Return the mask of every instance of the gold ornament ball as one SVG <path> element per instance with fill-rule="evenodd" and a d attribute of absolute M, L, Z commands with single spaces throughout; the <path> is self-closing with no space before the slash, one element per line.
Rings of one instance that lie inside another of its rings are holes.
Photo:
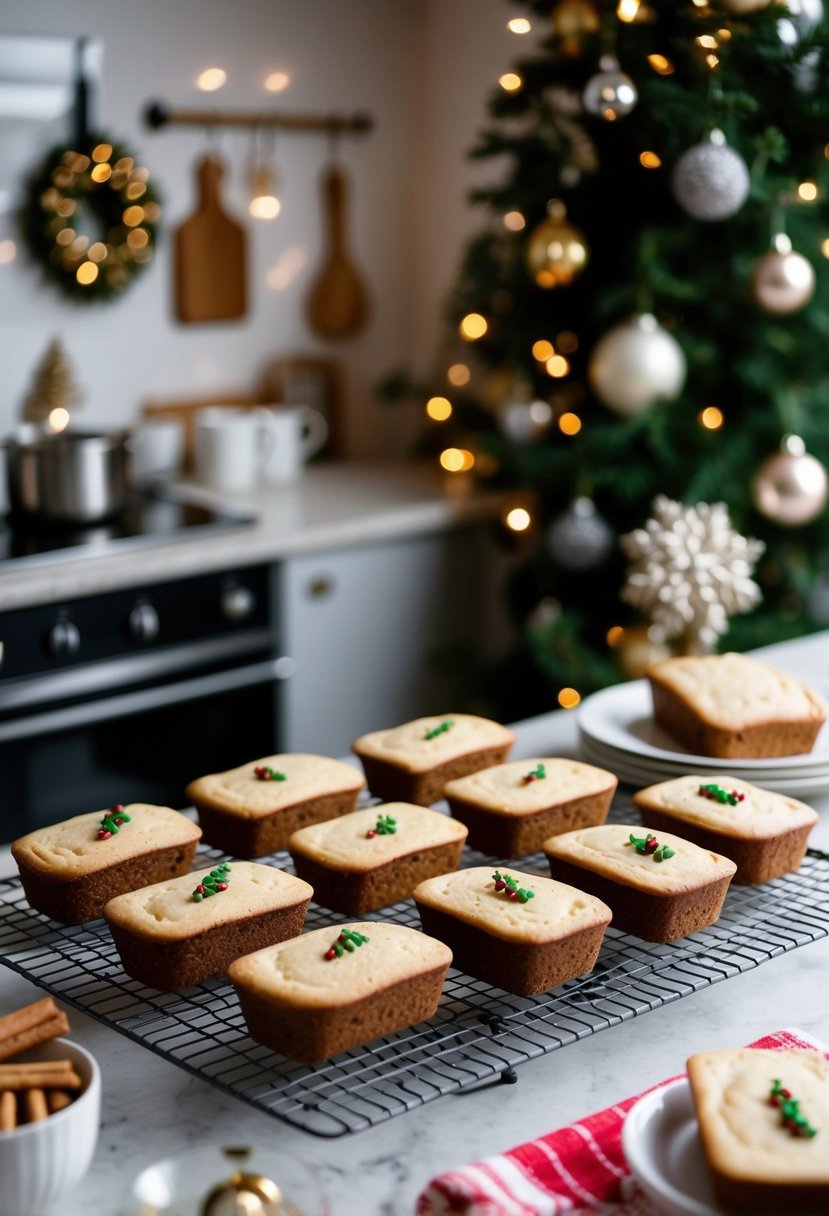
<path fill-rule="evenodd" d="M 589 259 L 589 250 L 583 233 L 557 212 L 553 212 L 536 227 L 529 237 L 526 253 L 527 265 L 531 275 L 537 285 L 545 289 L 569 286 L 585 268 Z"/>
<path fill-rule="evenodd" d="M 617 652 L 619 667 L 627 679 L 639 679 L 643 677 L 651 664 L 665 660 L 673 656 L 673 649 L 659 635 L 659 631 L 645 624 L 636 624 L 625 627 L 623 636 L 617 647 Z"/>
<path fill-rule="evenodd" d="M 554 33 L 559 40 L 561 52 L 567 57 L 576 58 L 582 54 L 584 40 L 589 36 L 598 32 L 601 24 L 598 10 L 590 0 L 560 0 L 551 13 L 551 20 Z"/>
<path fill-rule="evenodd" d="M 829 498 L 829 477 L 821 462 L 807 453 L 802 440 L 795 435 L 784 440 L 783 450 L 766 459 L 757 471 L 752 483 L 753 500 L 757 510 L 773 522 L 784 527 L 797 527 L 813 521 L 824 509 Z"/>
<path fill-rule="evenodd" d="M 777 238 L 780 243 L 771 251 L 761 257 L 756 264 L 753 272 L 751 291 L 755 303 L 766 312 L 775 315 L 787 315 L 797 312 L 808 304 L 814 294 L 816 278 L 812 263 L 802 255 L 792 250 L 788 238 Z"/>

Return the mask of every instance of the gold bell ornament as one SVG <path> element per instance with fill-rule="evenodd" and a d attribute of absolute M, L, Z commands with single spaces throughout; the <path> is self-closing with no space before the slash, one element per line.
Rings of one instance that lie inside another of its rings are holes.
<path fill-rule="evenodd" d="M 528 268 L 532 277 L 538 286 L 547 289 L 569 286 L 584 270 L 589 260 L 589 249 L 583 233 L 568 221 L 564 204 L 556 199 L 548 203 L 548 215 L 531 233 L 527 244 L 526 255 Z"/>

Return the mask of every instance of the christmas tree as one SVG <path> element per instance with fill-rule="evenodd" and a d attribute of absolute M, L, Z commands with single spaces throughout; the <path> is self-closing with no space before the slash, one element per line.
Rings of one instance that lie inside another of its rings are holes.
<path fill-rule="evenodd" d="M 829 381 L 829 142 L 829 31 L 820 0 L 718 0 L 620 0 L 617 6 L 582 0 L 522 3 L 522 17 L 509 22 L 530 52 L 506 70 L 489 104 L 490 121 L 470 155 L 499 164 L 501 178 L 472 196 L 488 220 L 468 246 L 447 306 L 447 338 L 433 383 L 417 386 L 426 396 L 426 443 L 447 470 L 467 471 L 511 491 L 504 529 L 522 556 L 507 591 L 517 639 L 507 667 L 512 678 L 493 681 L 501 714 L 523 716 L 642 671 L 643 662 L 684 645 L 660 636 L 623 596 L 627 559 L 618 538 L 644 526 L 660 494 L 689 505 L 725 503 L 734 531 L 756 539 L 758 606 L 724 624 L 718 648 L 741 650 L 826 626 L 829 616 L 829 521 L 826 511 L 829 430 L 824 421 Z"/>

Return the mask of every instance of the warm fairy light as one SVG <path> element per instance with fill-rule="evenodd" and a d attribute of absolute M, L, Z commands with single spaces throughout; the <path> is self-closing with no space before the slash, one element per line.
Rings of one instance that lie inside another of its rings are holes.
<path fill-rule="evenodd" d="M 555 354 L 546 361 L 545 367 L 548 374 L 552 377 L 557 378 L 561 378 L 567 375 L 570 370 L 570 364 L 568 360 L 561 355 Z"/>
<path fill-rule="evenodd" d="M 535 359 L 544 363 L 556 353 L 553 344 L 548 340 L 544 339 L 540 339 L 533 343 L 532 349 L 532 353 Z"/>
<path fill-rule="evenodd" d="M 520 35 L 528 34 L 532 29 L 531 22 L 526 18 L 520 17 L 510 19 L 507 23 L 507 27 L 512 33 Z"/>
<path fill-rule="evenodd" d="M 250 200 L 248 208 L 250 216 L 258 219 L 269 220 L 277 218 L 281 211 L 281 202 L 275 195 L 269 194 L 258 195 Z"/>
<path fill-rule="evenodd" d="M 144 221 L 145 217 L 144 208 L 138 205 L 132 205 L 123 212 L 122 217 L 124 224 L 131 228 L 136 227 Z"/>
<path fill-rule="evenodd" d="M 108 252 L 107 247 L 103 242 L 96 242 L 88 249 L 88 257 L 92 262 L 99 263 L 105 260 Z M 128 237 L 128 242 L 130 238 L 138 233 L 130 233 Z"/>
<path fill-rule="evenodd" d="M 729 41 L 731 39 L 732 35 L 731 31 L 727 28 L 722 28 L 717 30 L 717 37 L 721 43 Z"/>
<path fill-rule="evenodd" d="M 798 198 L 802 201 L 809 202 L 815 201 L 818 196 L 818 190 L 817 183 L 811 180 L 807 180 L 800 183 L 797 189 Z"/>
<path fill-rule="evenodd" d="M 700 8 L 704 8 L 708 7 L 709 0 L 692 0 L 694 6 Z"/>
<path fill-rule="evenodd" d="M 48 423 L 51 429 L 56 432 L 62 431 L 67 427 L 70 420 L 69 412 L 63 407 L 56 407 L 49 412 L 48 419 Z"/>
<path fill-rule="evenodd" d="M 706 62 L 710 69 L 714 69 L 718 66 L 719 62 L 719 58 L 713 53 L 709 53 L 705 58 Z"/>
<path fill-rule="evenodd" d="M 619 625 L 614 625 L 607 631 L 606 638 L 607 645 L 612 648 L 617 647 L 623 639 L 625 631 L 623 627 Z"/>
<path fill-rule="evenodd" d="M 58 203 L 57 212 L 61 217 L 67 217 L 71 215 L 76 211 L 77 207 L 75 199 L 65 198 Z"/>
<path fill-rule="evenodd" d="M 127 244 L 132 251 L 145 249 L 149 242 L 149 235 L 145 229 L 141 228 L 136 228 L 129 232 L 127 236 Z M 92 254 L 91 249 L 89 255 L 91 258 Z M 94 260 L 104 260 L 99 258 Z"/>
<path fill-rule="evenodd" d="M 695 40 L 699 46 L 707 49 L 714 50 L 718 49 L 718 40 L 712 35 L 707 34 L 698 36 Z"/>
<path fill-rule="evenodd" d="M 425 407 L 425 411 L 428 417 L 435 421 L 440 422 L 445 421 L 452 416 L 453 408 L 451 403 L 447 398 L 440 396 L 435 396 L 428 400 Z"/>
<path fill-rule="evenodd" d="M 646 150 L 640 153 L 639 160 L 641 165 L 648 169 L 655 169 L 660 167 L 662 163 L 661 159 L 654 151 Z"/>
<path fill-rule="evenodd" d="M 710 406 L 703 409 L 698 415 L 698 422 L 704 429 L 713 430 L 718 430 L 723 426 L 724 418 L 723 412 L 717 406 Z"/>
<path fill-rule="evenodd" d="M 549 402 L 542 400 L 535 400 L 529 406 L 528 411 L 530 418 L 534 424 L 540 427 L 547 426 L 551 420 L 553 411 Z"/>
<path fill-rule="evenodd" d="M 821 244 L 821 252 L 825 258 L 829 259 L 829 238 L 825 238 Z M 10 242 L 3 242 L 4 245 Z"/>
<path fill-rule="evenodd" d="M 111 166 L 107 163 L 95 164 L 91 172 L 91 179 L 97 183 L 101 183 L 105 182 L 111 177 L 112 171 Z"/>
<path fill-rule="evenodd" d="M 507 72 L 500 76 L 498 82 L 502 89 L 508 92 L 515 92 L 521 89 L 523 83 L 523 79 L 520 74 L 513 72 Z"/>
<path fill-rule="evenodd" d="M 620 20 L 627 23 L 635 21 L 639 11 L 640 5 L 640 0 L 619 0 L 617 7 L 617 15 Z"/>
<path fill-rule="evenodd" d="M 508 230 L 516 232 L 523 230 L 526 226 L 526 222 L 525 218 L 521 212 L 517 210 L 512 210 L 503 215 L 503 224 Z"/>
<path fill-rule="evenodd" d="M 563 434 L 572 436 L 578 433 L 582 428 L 582 422 L 580 418 L 577 414 L 568 411 L 559 416 L 558 423 L 559 428 Z"/>
<path fill-rule="evenodd" d="M 579 342 L 577 335 L 571 331 L 561 331 L 556 338 L 556 345 L 559 351 L 564 354 L 571 354 L 578 350 Z"/>
<path fill-rule="evenodd" d="M 91 155 L 93 160 L 97 163 L 102 163 L 108 161 L 112 154 L 112 146 L 107 143 L 101 143 L 94 148 Z"/>
<path fill-rule="evenodd" d="M 196 85 L 201 91 L 210 92 L 218 90 L 226 83 L 227 75 L 223 69 L 216 67 L 203 70 L 196 79 Z"/>
<path fill-rule="evenodd" d="M 277 71 L 269 74 L 265 79 L 264 84 L 265 89 L 270 92 L 280 92 L 285 90 L 290 83 L 290 75 L 283 71 Z"/>
<path fill-rule="evenodd" d="M 448 472 L 456 472 L 467 471 L 473 467 L 475 463 L 475 458 L 472 452 L 465 449 L 452 448 L 448 448 L 441 453 L 439 458 L 441 466 Z"/>
<path fill-rule="evenodd" d="M 557 699 L 560 706 L 565 709 L 573 709 L 580 703 L 581 697 L 576 689 L 569 687 L 565 687 L 559 690 Z"/>
<path fill-rule="evenodd" d="M 532 522 L 530 513 L 524 507 L 514 507 L 508 510 L 504 518 L 504 523 L 511 531 L 518 532 L 522 532 L 527 530 Z"/>
<path fill-rule="evenodd" d="M 672 74 L 675 70 L 673 63 L 668 58 L 663 55 L 655 52 L 647 57 L 650 66 L 659 74 L 666 75 Z"/>
<path fill-rule="evenodd" d="M 99 272 L 98 266 L 91 262 L 87 261 L 79 266 L 76 272 L 76 278 L 79 284 L 84 285 L 90 285 L 97 279 Z"/>
<path fill-rule="evenodd" d="M 450 366 L 447 372 L 447 379 L 452 386 L 462 387 L 468 384 L 471 379 L 471 370 L 465 363 L 457 363 Z"/>
<path fill-rule="evenodd" d="M 68 246 L 74 241 L 76 234 L 72 228 L 63 228 L 57 234 L 55 240 L 58 246 Z"/>
<path fill-rule="evenodd" d="M 0 264 L 7 264 L 13 261 L 16 255 L 16 245 L 14 241 L 10 239 L 0 240 Z"/>
<path fill-rule="evenodd" d="M 462 471 L 467 471 L 473 468 L 476 462 L 476 458 L 473 452 L 465 449 L 460 449 L 463 460 Z"/>
<path fill-rule="evenodd" d="M 488 327 L 487 321 L 481 314 L 475 313 L 470 313 L 465 316 L 460 323 L 459 329 L 462 337 L 470 341 L 477 340 L 486 334 Z"/>

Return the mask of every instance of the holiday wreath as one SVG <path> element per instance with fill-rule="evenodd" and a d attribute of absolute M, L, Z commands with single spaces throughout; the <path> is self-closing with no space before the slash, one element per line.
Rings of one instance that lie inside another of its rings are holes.
<path fill-rule="evenodd" d="M 119 297 L 152 258 L 160 206 L 147 169 L 139 164 L 126 148 L 110 141 L 104 136 L 92 135 L 82 144 L 88 151 L 78 151 L 80 145 L 55 147 L 29 184 L 21 215 L 23 235 L 30 252 L 43 268 L 49 280 L 74 300 L 108 300 Z"/>

